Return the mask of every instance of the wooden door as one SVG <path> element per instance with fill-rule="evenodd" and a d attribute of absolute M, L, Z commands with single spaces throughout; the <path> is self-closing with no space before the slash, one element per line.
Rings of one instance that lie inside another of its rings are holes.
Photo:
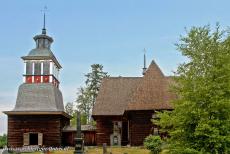
<path fill-rule="evenodd" d="M 41 146 L 43 145 L 43 134 L 42 133 L 38 133 L 38 145 Z"/>
<path fill-rule="evenodd" d="M 29 133 L 24 133 L 23 136 L 23 144 L 24 146 L 28 146 L 30 142 L 29 139 Z"/>
<path fill-rule="evenodd" d="M 123 121 L 122 124 L 122 145 L 124 146 L 128 144 L 128 122 L 127 121 Z"/>

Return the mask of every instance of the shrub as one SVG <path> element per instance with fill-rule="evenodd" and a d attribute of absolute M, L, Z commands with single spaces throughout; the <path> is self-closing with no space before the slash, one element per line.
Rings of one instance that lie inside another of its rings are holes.
<path fill-rule="evenodd" d="M 146 137 L 144 141 L 144 145 L 147 149 L 151 151 L 151 153 L 156 154 L 157 154 L 161 151 L 162 141 L 160 136 L 158 136 L 150 135 Z"/>
<path fill-rule="evenodd" d="M 5 133 L 3 136 L 0 136 L 0 148 L 4 148 L 7 144 L 7 137 Z"/>

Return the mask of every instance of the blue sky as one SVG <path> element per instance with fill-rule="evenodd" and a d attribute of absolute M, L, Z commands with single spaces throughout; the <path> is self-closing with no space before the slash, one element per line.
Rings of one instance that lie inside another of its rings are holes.
<path fill-rule="evenodd" d="M 33 36 L 41 33 L 42 25 L 42 15 L 41 11 L 45 5 L 48 7 L 47 18 L 47 28 L 48 34 L 54 38 L 54 42 L 52 46 L 52 50 L 62 65 L 63 67 L 60 78 L 61 82 L 61 88 L 64 98 L 64 102 L 74 101 L 76 97 L 77 88 L 84 84 L 84 76 L 89 70 L 91 64 L 98 63 L 103 65 L 105 70 L 112 76 L 141 76 L 141 69 L 143 66 L 143 48 L 147 49 L 147 63 L 149 64 L 153 58 L 166 75 L 172 75 L 172 70 L 176 69 L 177 65 L 185 60 L 176 49 L 174 44 L 178 42 L 179 36 L 185 34 L 185 27 L 198 26 L 209 24 L 213 26 L 218 22 L 225 28 L 230 25 L 230 20 L 229 11 L 230 1 L 226 0 L 160 0 L 81 0 L 70 0 L 66 1 L 48 0 L 1 0 L 0 11 L 0 68 L 1 74 L 0 79 L 0 134 L 6 132 L 6 117 L 1 111 L 10 110 L 14 107 L 17 93 L 18 87 L 22 82 L 23 64 L 20 57 L 28 54 L 31 49 L 35 47 Z"/>

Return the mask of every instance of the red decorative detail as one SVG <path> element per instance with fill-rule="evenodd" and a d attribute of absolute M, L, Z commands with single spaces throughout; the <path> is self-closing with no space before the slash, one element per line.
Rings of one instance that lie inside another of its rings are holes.
<path fill-rule="evenodd" d="M 26 83 L 32 83 L 32 76 L 26 76 Z"/>
<path fill-rule="evenodd" d="M 34 83 L 41 83 L 41 76 L 34 76 Z"/>
<path fill-rule="evenodd" d="M 49 83 L 49 76 L 43 76 L 43 83 Z"/>

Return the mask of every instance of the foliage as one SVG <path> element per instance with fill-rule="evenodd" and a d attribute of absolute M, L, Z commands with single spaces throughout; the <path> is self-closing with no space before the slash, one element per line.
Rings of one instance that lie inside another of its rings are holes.
<path fill-rule="evenodd" d="M 73 116 L 72 114 L 72 119 L 70 121 L 70 125 L 72 126 L 76 126 L 77 113 L 75 109 Z M 87 123 L 87 116 L 83 113 L 81 113 L 81 123 L 82 125 L 86 125 Z"/>
<path fill-rule="evenodd" d="M 91 70 L 92 68 L 91 72 L 85 75 L 87 78 L 85 84 L 86 82 L 87 89 L 89 93 L 89 94 L 92 98 L 92 106 L 94 106 L 95 101 L 98 94 L 99 90 L 102 80 L 104 77 L 108 77 L 107 72 L 103 72 L 103 66 L 99 64 L 94 64 L 92 65 L 91 66 Z"/>
<path fill-rule="evenodd" d="M 89 92 L 88 88 L 84 88 L 82 86 L 79 90 L 78 95 L 76 102 L 78 103 L 77 108 L 81 113 L 83 115 L 86 117 L 86 121 L 89 122 L 90 120 L 90 112 L 93 106 L 92 102 L 92 98 Z"/>
<path fill-rule="evenodd" d="M 146 137 L 144 141 L 144 146 L 154 154 L 156 154 L 160 153 L 162 144 L 162 141 L 160 136 L 158 136 L 150 135 Z"/>
<path fill-rule="evenodd" d="M 86 119 L 86 123 L 89 123 L 91 119 L 91 115 L 92 109 L 94 105 L 99 89 L 103 78 L 108 76 L 107 73 L 108 72 L 103 72 L 103 66 L 99 64 L 94 64 L 92 65 L 91 66 L 91 72 L 85 75 L 86 79 L 85 83 L 85 87 L 83 87 L 79 88 L 78 92 L 78 96 L 76 100 L 77 104 L 77 108 Z"/>
<path fill-rule="evenodd" d="M 188 31 L 186 36 L 181 36 L 180 42 L 177 45 L 178 50 L 185 56 L 188 58 L 188 61 L 180 65 L 175 73 L 175 80 L 176 84 L 174 85 L 173 89 L 178 96 L 178 99 L 173 102 L 175 108 L 171 113 L 167 112 L 168 113 L 159 114 L 161 120 L 157 123 L 163 128 L 163 131 L 168 131 L 170 136 L 168 144 L 169 144 L 170 153 L 181 154 L 179 153 L 219 154 L 230 153 L 230 34 L 226 31 L 220 31 L 218 24 L 213 32 L 209 26 L 199 27 L 194 27 L 189 31 Z"/>
<path fill-rule="evenodd" d="M 70 124 L 71 126 L 75 126 L 76 124 L 76 118 L 77 112 L 75 108 L 74 110 L 74 104 L 72 102 L 68 102 L 65 107 L 65 112 L 69 114 L 71 117 L 72 115 L 71 121 L 70 119 Z M 86 123 L 87 125 L 87 116 L 84 111 L 83 113 L 82 111 L 81 116 L 81 124 L 85 125 Z"/>
<path fill-rule="evenodd" d="M 169 132 L 169 131 L 173 126 L 171 119 L 171 111 L 165 111 L 163 112 L 155 111 L 157 116 L 158 117 L 151 120 L 153 123 L 154 124 L 160 126 L 161 126 L 160 131 L 160 133 L 165 133 Z"/>
<path fill-rule="evenodd" d="M 7 135 L 5 134 L 2 135 L 4 136 L 0 136 L 0 148 L 4 148 L 7 144 Z"/>
<path fill-rule="evenodd" d="M 65 112 L 72 116 L 73 116 L 74 112 L 74 106 L 72 102 L 67 102 L 67 104 L 65 106 Z"/>

